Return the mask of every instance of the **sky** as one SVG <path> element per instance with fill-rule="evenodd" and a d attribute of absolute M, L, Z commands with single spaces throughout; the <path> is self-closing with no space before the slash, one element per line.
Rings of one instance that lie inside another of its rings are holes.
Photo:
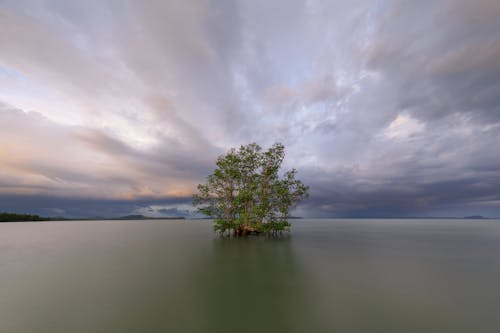
<path fill-rule="evenodd" d="M 138 214 L 153 216 L 192 216 L 191 195 L 213 170 L 215 158 L 232 147 L 255 142 L 266 148 L 278 141 L 286 145 L 284 169 L 297 168 L 299 178 L 310 187 L 310 197 L 298 206 L 293 215 L 308 217 L 385 217 L 481 215 L 500 218 L 500 2 L 493 0 L 414 1 L 226 0 L 119 0 L 0 0 L 0 211 L 35 213 L 47 216 L 81 217 Z"/>

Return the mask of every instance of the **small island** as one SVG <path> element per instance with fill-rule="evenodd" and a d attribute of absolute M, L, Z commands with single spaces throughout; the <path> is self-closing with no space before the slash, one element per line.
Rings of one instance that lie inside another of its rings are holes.
<path fill-rule="evenodd" d="M 285 156 L 285 146 L 278 142 L 265 152 L 256 142 L 247 145 L 243 145 L 237 150 L 233 148 L 217 159 L 215 171 L 207 177 L 207 183 L 198 185 L 198 193 L 193 196 L 193 204 L 198 207 L 199 212 L 214 219 L 214 228 L 220 235 L 229 236 L 244 236 L 252 234 L 279 235 L 285 231 L 289 231 L 291 225 L 288 221 L 291 209 L 302 199 L 307 197 L 309 188 L 296 178 L 297 171 L 293 169 L 286 172 L 280 177 L 279 172 Z"/>

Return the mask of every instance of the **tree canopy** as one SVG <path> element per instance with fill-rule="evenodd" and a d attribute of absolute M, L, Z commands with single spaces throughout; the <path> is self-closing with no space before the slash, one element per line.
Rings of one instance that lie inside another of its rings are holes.
<path fill-rule="evenodd" d="M 294 169 L 285 172 L 280 176 L 279 172 L 285 156 L 285 146 L 280 143 L 276 143 L 265 152 L 256 142 L 247 145 L 243 145 L 238 149 L 231 148 L 225 155 L 218 156 L 214 172 L 207 177 L 207 183 L 198 185 L 198 193 L 194 195 L 193 202 L 200 212 L 214 219 L 214 227 L 216 231 L 224 235 L 245 235 L 251 233 L 277 234 L 289 230 L 290 226 L 288 220 L 291 211 L 299 201 L 308 196 L 308 187 L 295 177 L 298 172 Z"/>

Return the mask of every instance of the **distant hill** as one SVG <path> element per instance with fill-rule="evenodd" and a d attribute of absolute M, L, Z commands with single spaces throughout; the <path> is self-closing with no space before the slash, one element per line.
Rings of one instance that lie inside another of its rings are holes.
<path fill-rule="evenodd" d="M 115 219 L 122 220 L 151 220 L 162 219 L 160 220 L 167 219 L 185 219 L 185 217 L 150 217 L 142 215 L 126 215 Z"/>
<path fill-rule="evenodd" d="M 467 216 L 463 218 L 465 219 L 487 219 L 486 217 L 479 215 L 471 215 L 473 216 Z"/>
<path fill-rule="evenodd" d="M 125 216 L 119 217 L 116 219 L 123 220 L 138 220 L 144 219 L 148 218 L 142 215 L 127 215 Z"/>

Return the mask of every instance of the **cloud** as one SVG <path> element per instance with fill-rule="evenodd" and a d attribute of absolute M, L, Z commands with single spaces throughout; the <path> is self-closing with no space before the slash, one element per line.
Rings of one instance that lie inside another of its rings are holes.
<path fill-rule="evenodd" d="M 156 207 L 171 207 L 175 206 L 184 207 L 191 202 L 185 198 L 164 198 L 160 199 L 150 198 L 144 198 L 133 200 L 124 199 L 86 198 L 37 195 L 0 195 L 0 211 L 5 211 L 21 213 L 25 212 L 42 216 L 57 217 L 79 218 L 98 217 L 118 217 L 136 214 L 142 214 L 153 217 L 192 216 L 189 210 L 174 210 L 162 211 Z M 180 214 L 172 214 L 177 211 Z"/>
<path fill-rule="evenodd" d="M 0 99 L 1 149 L 0 193 L 113 200 L 150 198 L 187 198 L 212 169 L 215 158 L 229 148 L 255 141 L 265 146 L 281 140 L 287 147 L 286 168 L 296 167 L 313 189 L 311 199 L 302 207 L 305 215 L 419 214 L 484 209 L 500 216 L 497 203 L 500 160 L 494 152 L 500 137 L 500 7 L 496 1 L 445 1 L 431 4 L 412 1 L 351 1 L 347 2 L 299 1 L 147 1 L 97 1 L 74 2 L 18 0 L 0 3 Z M 144 203 L 138 209 L 168 210 Z"/>
<path fill-rule="evenodd" d="M 191 157 L 192 152 L 183 150 L 182 145 L 177 145 L 175 152 L 163 145 L 148 151 L 136 149 L 114 137 L 95 129 L 90 129 L 79 126 L 61 126 L 37 113 L 28 113 L 0 104 L 0 124 L 2 128 L 2 150 L 0 156 L 0 161 L 3 167 L 0 176 L 3 193 L 18 193 L 52 195 L 69 195 L 78 197 L 133 198 L 144 196 L 150 197 L 189 196 L 194 180 L 207 173 L 208 164 L 203 158 Z"/>

